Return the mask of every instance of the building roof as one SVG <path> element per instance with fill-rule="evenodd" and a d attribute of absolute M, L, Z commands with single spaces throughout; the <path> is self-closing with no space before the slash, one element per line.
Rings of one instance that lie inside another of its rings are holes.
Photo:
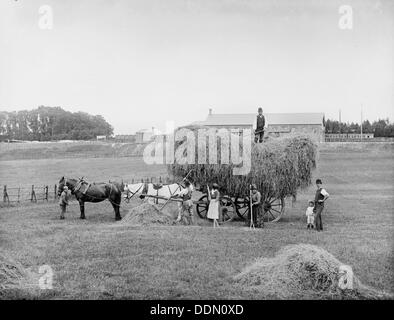
<path fill-rule="evenodd" d="M 268 125 L 283 125 L 300 124 L 298 125 L 307 124 L 319 124 L 319 125 L 323 123 L 324 113 L 264 113 Z M 209 114 L 204 122 L 199 122 L 199 124 L 209 126 L 248 126 L 253 124 L 256 118 L 256 114 Z"/>

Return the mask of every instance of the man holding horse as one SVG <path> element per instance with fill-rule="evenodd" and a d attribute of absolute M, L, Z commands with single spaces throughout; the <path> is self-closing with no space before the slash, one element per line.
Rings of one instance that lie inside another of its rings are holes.
<path fill-rule="evenodd" d="M 61 211 L 60 219 L 65 219 L 66 208 L 69 204 L 70 193 L 67 186 L 64 186 L 59 199 L 59 203 Z"/>
<path fill-rule="evenodd" d="M 62 177 L 59 182 L 58 194 L 60 197 L 65 187 L 69 188 L 79 203 L 81 215 L 80 216 L 81 219 L 85 219 L 85 202 L 89 202 L 96 203 L 108 200 L 111 204 L 114 210 L 115 214 L 115 220 L 121 220 L 120 209 L 122 192 L 124 188 L 123 182 L 121 183 L 116 182 L 102 183 L 89 183 L 81 179 L 71 179 Z"/>

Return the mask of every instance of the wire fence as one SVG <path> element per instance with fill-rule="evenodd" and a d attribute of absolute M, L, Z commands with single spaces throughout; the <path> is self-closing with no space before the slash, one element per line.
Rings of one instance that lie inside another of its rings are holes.
<path fill-rule="evenodd" d="M 3 204 L 8 205 L 12 204 L 25 203 L 31 203 L 48 202 L 52 201 L 55 202 L 59 199 L 58 192 L 58 184 L 53 184 L 51 185 L 44 185 L 36 186 L 38 185 L 24 186 L 13 186 L 3 185 Z M 128 181 L 123 182 L 125 185 L 130 184 L 139 183 L 168 184 L 174 183 L 174 180 L 170 179 L 168 176 L 164 177 L 153 177 L 138 179 L 132 179 Z"/>
<path fill-rule="evenodd" d="M 20 186 L 16 187 L 12 187 L 5 185 L 3 187 L 3 203 L 7 204 L 29 202 L 36 203 L 40 201 L 55 201 L 58 199 L 57 190 L 57 184 L 51 186 L 47 185 L 39 186 L 31 185 L 31 187 L 22 187 Z"/>

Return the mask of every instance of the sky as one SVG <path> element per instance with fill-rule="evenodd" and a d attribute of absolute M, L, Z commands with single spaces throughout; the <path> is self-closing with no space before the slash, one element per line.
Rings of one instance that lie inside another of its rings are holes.
<path fill-rule="evenodd" d="M 347 0 L 166 0 L 0 0 L 0 110 L 10 111 L 36 108 L 40 105 L 60 106 L 69 111 L 80 111 L 102 115 L 114 126 L 116 134 L 129 134 L 143 128 L 156 127 L 163 130 L 167 121 L 182 125 L 206 119 L 209 107 L 216 113 L 255 113 L 260 105 L 266 113 L 287 112 L 325 112 L 326 118 L 337 119 L 341 109 L 342 121 L 359 121 L 363 109 L 363 119 L 394 118 L 394 1 L 374 0 L 355 1 Z M 343 15 L 338 9 L 343 5 L 351 5 L 353 28 L 341 29 L 338 22 Z M 53 23 L 51 28 L 42 29 L 42 20 L 47 12 L 39 11 L 42 5 L 48 5 L 52 11 Z"/>

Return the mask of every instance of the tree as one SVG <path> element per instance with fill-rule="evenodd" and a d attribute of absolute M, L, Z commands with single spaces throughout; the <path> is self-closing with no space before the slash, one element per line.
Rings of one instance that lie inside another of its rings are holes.
<path fill-rule="evenodd" d="M 97 135 L 104 135 L 108 136 L 113 134 L 113 127 L 100 115 L 92 115 L 82 112 L 71 113 L 59 107 L 53 107 L 39 106 L 38 108 L 29 111 L 9 112 L 0 112 L 0 135 L 8 135 L 11 139 L 28 140 L 37 140 L 42 141 L 64 139 L 95 139 Z"/>

